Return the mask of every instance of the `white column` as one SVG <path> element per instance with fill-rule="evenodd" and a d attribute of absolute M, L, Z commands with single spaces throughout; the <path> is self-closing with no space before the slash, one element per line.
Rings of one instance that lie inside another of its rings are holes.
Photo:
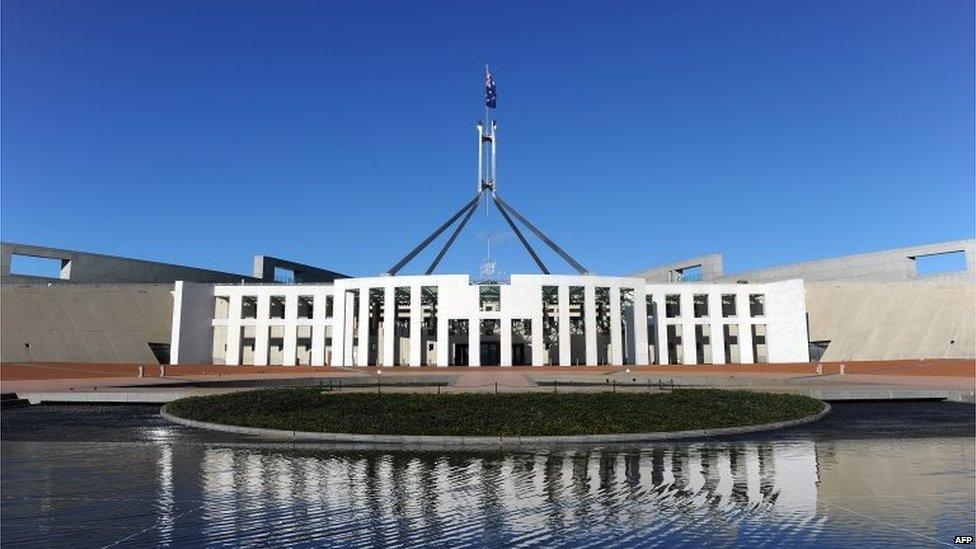
<path fill-rule="evenodd" d="M 646 299 L 646 291 L 644 287 L 634 288 L 634 316 L 635 344 L 636 348 L 635 357 L 635 365 L 646 365 L 650 364 L 648 353 L 648 315 Z"/>
<path fill-rule="evenodd" d="M 396 315 L 397 309 L 395 301 L 395 288 L 387 285 L 384 289 L 384 312 L 383 335 L 383 358 L 382 365 L 388 367 L 394 365 L 394 351 L 395 329 Z"/>
<path fill-rule="evenodd" d="M 339 364 L 346 366 L 354 366 L 357 362 L 354 358 L 353 351 L 355 316 L 355 300 L 356 290 L 351 291 L 343 289 L 341 295 L 337 294 L 336 299 L 337 308 L 335 313 L 337 318 L 342 318 L 341 324 L 342 328 L 337 335 L 334 331 L 334 340 L 339 339 L 342 343 L 342 347 L 333 352 L 339 351 L 340 360 Z M 338 316 L 341 312 L 342 316 Z M 341 301 L 341 306 L 338 305 Z"/>
<path fill-rule="evenodd" d="M 623 361 L 622 354 L 621 321 L 620 292 L 619 286 L 612 286 L 610 289 L 610 321 L 611 343 L 611 352 L 610 363 L 613 365 L 621 365 Z"/>
<path fill-rule="evenodd" d="M 254 366 L 266 366 L 268 363 L 268 346 L 270 307 L 270 295 L 266 294 L 259 294 L 257 305 Z"/>
<path fill-rule="evenodd" d="M 558 358 L 560 366 L 567 366 L 571 365 L 571 341 L 569 315 L 569 287 L 565 284 L 561 284 L 557 287 L 558 301 L 558 307 L 557 311 L 558 325 L 559 349 Z"/>
<path fill-rule="evenodd" d="M 358 337 L 359 341 L 357 357 L 357 366 L 367 366 L 370 346 L 369 335 L 369 287 L 362 287 L 359 290 L 359 331 Z"/>
<path fill-rule="evenodd" d="M 413 367 L 419 367 L 421 362 L 422 332 L 422 291 L 421 286 L 411 286 L 410 291 L 410 329 L 409 336 L 410 340 L 409 351 L 409 365 Z"/>
<path fill-rule="evenodd" d="M 680 320 L 682 327 L 682 344 L 683 364 L 696 364 L 696 343 L 693 304 L 693 291 L 681 291 L 679 295 L 681 314 Z"/>
<path fill-rule="evenodd" d="M 657 314 L 656 320 L 657 324 L 658 343 L 658 355 L 660 359 L 660 364 L 665 365 L 669 364 L 669 360 L 667 336 L 667 325 L 666 310 L 665 306 L 666 302 L 666 294 L 663 293 L 659 294 L 655 294 L 653 298 L 656 306 Z"/>
<path fill-rule="evenodd" d="M 469 360 L 468 364 L 475 367 L 480 366 L 480 319 L 476 318 L 469 318 Z"/>
<path fill-rule="evenodd" d="M 751 364 L 755 362 L 755 359 L 753 351 L 753 346 L 751 324 L 748 322 L 739 322 L 739 343 L 741 362 L 743 364 Z M 748 302 L 746 299 L 746 303 L 748 307 Z"/>
<path fill-rule="evenodd" d="M 712 364 L 724 364 L 726 361 L 724 345 L 721 304 L 721 292 L 708 293 L 709 320 L 711 328 L 710 331 L 710 339 L 712 358 Z"/>
<path fill-rule="evenodd" d="M 290 366 L 296 365 L 297 359 L 297 327 L 295 323 L 297 316 L 297 306 L 298 298 L 297 294 L 286 294 L 285 299 L 285 315 L 286 323 L 284 327 L 283 356 L 283 365 Z"/>
<path fill-rule="evenodd" d="M 585 356 L 586 364 L 593 366 L 597 365 L 597 333 L 596 316 L 595 293 L 595 287 L 587 285 L 584 289 L 584 296 Z"/>
<path fill-rule="evenodd" d="M 242 299 L 241 294 L 234 294 L 230 295 L 228 315 L 227 334 L 227 348 L 225 358 L 225 363 L 229 365 L 240 365 L 240 360 L 241 326 L 240 321 L 242 305 Z"/>
<path fill-rule="evenodd" d="M 545 342 L 543 326 L 542 304 L 541 297 L 541 287 L 536 288 L 537 299 L 533 300 L 535 311 L 531 317 L 532 341 L 532 357 L 531 362 L 532 366 L 542 366 L 545 361 Z"/>
<path fill-rule="evenodd" d="M 438 304 L 437 325 L 437 340 L 436 342 L 437 366 L 442 367 L 449 366 L 449 318 L 442 312 L 440 300 Z M 438 301 L 443 297 L 442 290 L 438 290 Z"/>
<path fill-rule="evenodd" d="M 325 329 L 326 301 L 327 297 L 326 294 L 320 292 L 313 295 L 313 314 L 312 343 L 310 364 L 314 366 L 321 366 L 325 364 Z M 334 299 L 334 310 L 338 304 Z M 333 343 L 333 351 L 335 351 L 335 343 Z"/>
<path fill-rule="evenodd" d="M 512 366 L 512 318 L 503 316 L 500 320 L 500 355 L 499 359 L 500 366 Z"/>

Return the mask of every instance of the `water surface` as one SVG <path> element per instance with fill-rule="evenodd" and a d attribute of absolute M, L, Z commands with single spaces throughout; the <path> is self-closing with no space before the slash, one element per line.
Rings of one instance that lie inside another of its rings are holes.
<path fill-rule="evenodd" d="M 833 413 L 819 423 L 765 434 L 624 446 L 581 447 L 526 451 L 410 451 L 264 443 L 253 438 L 200 431 L 164 422 L 152 406 L 41 406 L 2 412 L 0 543 L 3 547 L 152 546 L 435 546 L 726 545 L 806 546 L 951 545 L 953 536 L 974 532 L 974 407 L 950 403 L 836 404 Z"/>

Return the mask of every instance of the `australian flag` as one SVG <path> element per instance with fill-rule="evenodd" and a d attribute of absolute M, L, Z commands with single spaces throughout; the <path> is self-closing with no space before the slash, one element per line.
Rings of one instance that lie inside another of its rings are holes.
<path fill-rule="evenodd" d="M 495 82 L 487 66 L 486 67 L 486 91 L 485 106 L 491 108 L 496 108 L 497 97 L 496 86 Z"/>

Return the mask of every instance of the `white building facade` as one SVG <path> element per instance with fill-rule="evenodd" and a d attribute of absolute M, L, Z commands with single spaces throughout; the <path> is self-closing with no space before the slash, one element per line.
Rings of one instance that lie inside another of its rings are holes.
<path fill-rule="evenodd" d="M 214 285 L 176 282 L 170 359 L 173 364 L 206 363 L 234 365 L 391 366 L 500 366 L 708 364 L 809 361 L 804 285 L 801 280 L 754 284 L 680 283 L 655 285 L 639 278 L 580 275 L 512 275 L 508 283 L 472 283 L 468 275 L 429 275 L 339 279 L 331 284 Z"/>

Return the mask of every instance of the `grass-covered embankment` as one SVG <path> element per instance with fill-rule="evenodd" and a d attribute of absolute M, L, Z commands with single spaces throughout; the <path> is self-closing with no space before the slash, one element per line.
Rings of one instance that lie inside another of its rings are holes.
<path fill-rule="evenodd" d="M 679 390 L 669 393 L 582 393 L 552 394 L 548 393 L 435 395 L 431 394 L 323 394 L 317 389 L 274 389 L 181 399 L 170 403 L 166 412 L 184 419 L 239 426 L 314 432 L 413 435 L 491 436 L 536 436 L 665 432 L 755 425 L 801 418 L 824 410 L 824 403 L 805 396 L 719 390 Z"/>

